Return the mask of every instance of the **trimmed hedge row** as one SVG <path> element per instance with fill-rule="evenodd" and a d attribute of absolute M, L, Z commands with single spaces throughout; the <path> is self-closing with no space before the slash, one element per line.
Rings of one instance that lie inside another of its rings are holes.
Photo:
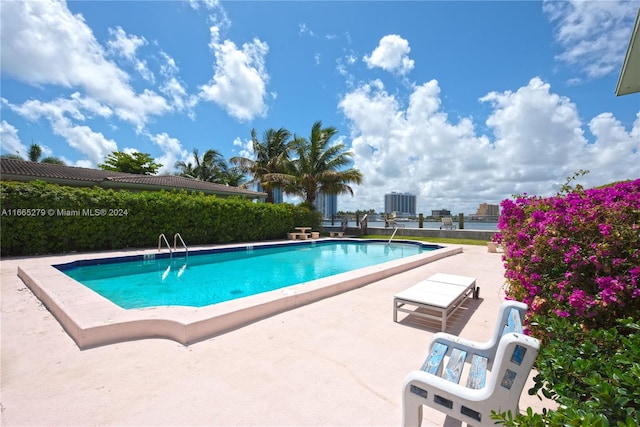
<path fill-rule="evenodd" d="M 0 225 L 0 247 L 2 256 L 14 256 L 145 247 L 154 247 L 157 243 L 159 234 L 164 233 L 171 242 L 175 233 L 180 233 L 188 245 L 281 239 L 296 226 L 310 226 L 318 230 L 321 224 L 320 214 L 303 207 L 297 207 L 290 204 L 274 204 L 256 203 L 244 198 L 223 198 L 185 191 L 135 192 L 107 190 L 100 188 L 75 188 L 35 181 L 30 183 L 0 182 L 0 207 L 2 214 Z"/>

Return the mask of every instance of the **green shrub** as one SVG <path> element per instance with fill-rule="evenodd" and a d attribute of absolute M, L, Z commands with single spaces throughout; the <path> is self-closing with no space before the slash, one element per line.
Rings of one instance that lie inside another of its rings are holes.
<path fill-rule="evenodd" d="M 508 426 L 526 425 L 531 426 L 609 426 L 637 426 L 640 419 L 640 327 L 631 318 L 620 321 L 610 328 L 586 329 L 583 325 L 562 317 L 535 315 L 532 320 L 536 327 L 544 331 L 548 338 L 541 348 L 536 364 L 537 374 L 534 388 L 528 392 L 532 394 L 539 392 L 558 403 L 558 409 L 546 411 L 542 414 L 511 415 L 503 414 L 493 418 Z"/>
<path fill-rule="evenodd" d="M 301 207 L 285 204 L 256 203 L 244 198 L 220 198 L 199 193 L 182 191 L 136 192 L 106 190 L 101 188 L 79 188 L 62 186 L 37 181 L 29 183 L 0 182 L 0 208 L 2 212 L 0 227 L 0 246 L 2 256 L 27 255 L 117 249 L 132 247 L 154 247 L 157 243 L 159 234 L 164 233 L 171 242 L 175 233 L 180 233 L 188 245 L 281 239 L 296 226 L 304 225 L 319 229 L 321 222 L 320 214 Z"/>

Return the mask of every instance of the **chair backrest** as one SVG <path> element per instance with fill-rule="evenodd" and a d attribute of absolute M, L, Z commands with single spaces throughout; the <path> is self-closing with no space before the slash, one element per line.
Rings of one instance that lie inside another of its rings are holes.
<path fill-rule="evenodd" d="M 508 300 L 503 302 L 499 308 L 497 318 L 491 338 L 485 342 L 473 342 L 469 340 L 459 338 L 446 333 L 441 332 L 435 333 L 430 344 L 429 352 L 433 352 L 433 347 L 438 343 L 448 343 L 455 339 L 456 347 L 467 350 L 471 353 L 479 355 L 488 358 L 491 362 L 495 359 L 498 346 L 502 336 L 510 332 L 517 332 L 522 333 L 523 327 L 522 321 L 525 317 L 528 308 L 526 304 L 516 301 Z"/>
<path fill-rule="evenodd" d="M 501 338 L 493 365 L 490 377 L 487 381 L 486 387 L 492 391 L 492 409 L 513 410 L 517 410 L 520 396 L 538 354 L 540 344 L 537 339 L 520 333 L 508 333 Z"/>
<path fill-rule="evenodd" d="M 489 346 L 490 349 L 487 355 L 488 359 L 494 360 L 502 336 L 511 332 L 523 333 L 523 323 L 528 307 L 527 305 L 521 302 L 512 300 L 507 300 L 502 303 L 499 309 L 498 316 L 491 342 Z"/>
<path fill-rule="evenodd" d="M 454 229 L 454 226 L 453 221 L 451 217 L 443 217 L 441 218 L 442 224 L 442 229 Z"/>

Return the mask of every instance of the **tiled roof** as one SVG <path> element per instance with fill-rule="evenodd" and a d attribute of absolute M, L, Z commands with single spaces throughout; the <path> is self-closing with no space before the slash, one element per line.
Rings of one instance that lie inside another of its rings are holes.
<path fill-rule="evenodd" d="M 7 180 L 19 180 L 23 181 L 37 179 L 69 185 L 74 185 L 86 186 L 91 184 L 104 187 L 155 191 L 163 189 L 180 189 L 200 191 L 210 194 L 228 195 L 241 195 L 253 198 L 264 198 L 266 194 L 235 187 L 207 182 L 173 175 L 142 175 L 107 171 L 99 169 L 94 169 L 25 161 L 16 159 L 0 158 L 0 179 Z"/>
<path fill-rule="evenodd" d="M 41 178 L 51 178 L 75 180 L 86 181 L 101 181 L 111 176 L 126 176 L 131 174 L 119 172 L 110 172 L 99 169 L 93 169 L 34 162 L 15 159 L 10 159 L 0 158 L 0 174 L 11 174 L 36 177 Z"/>

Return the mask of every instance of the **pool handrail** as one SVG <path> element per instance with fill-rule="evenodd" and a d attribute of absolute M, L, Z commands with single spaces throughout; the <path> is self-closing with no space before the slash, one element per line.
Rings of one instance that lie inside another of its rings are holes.
<path fill-rule="evenodd" d="M 188 256 L 188 248 L 179 232 L 174 235 L 174 248 L 173 246 L 174 252 L 177 248 L 177 239 L 179 238 L 180 241 L 185 250 L 186 255 Z"/>
<path fill-rule="evenodd" d="M 341 228 L 342 232 L 345 232 L 348 226 L 349 218 L 350 217 L 346 216 L 342 218 L 341 224 Z"/>
<path fill-rule="evenodd" d="M 161 244 L 163 239 L 165 243 L 169 250 L 171 258 L 172 256 L 172 250 L 166 237 L 164 233 L 161 233 L 158 238 L 158 250 L 160 253 L 161 249 Z"/>

